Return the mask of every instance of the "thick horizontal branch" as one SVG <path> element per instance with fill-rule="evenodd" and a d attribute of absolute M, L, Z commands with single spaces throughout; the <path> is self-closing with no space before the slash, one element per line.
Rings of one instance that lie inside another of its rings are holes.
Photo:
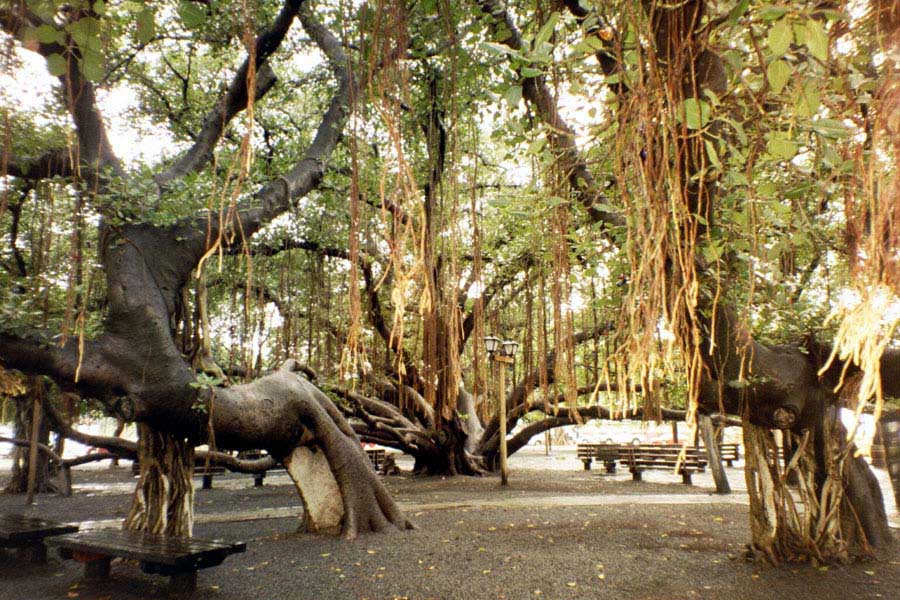
<path fill-rule="evenodd" d="M 12 155 L 7 156 L 7 166 L 5 174 L 32 182 L 55 177 L 70 177 L 75 175 L 74 162 L 74 156 L 69 148 L 60 148 L 50 150 L 37 157 L 28 157 Z"/>

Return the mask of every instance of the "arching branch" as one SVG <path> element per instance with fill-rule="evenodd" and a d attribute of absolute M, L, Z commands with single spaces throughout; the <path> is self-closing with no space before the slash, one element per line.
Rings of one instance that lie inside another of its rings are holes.
<path fill-rule="evenodd" d="M 177 180 L 192 172 L 202 169 L 209 161 L 229 122 L 248 105 L 247 77 L 250 65 L 250 57 L 247 57 L 234 75 L 224 96 L 219 99 L 205 118 L 192 146 L 174 161 L 169 168 L 155 176 L 155 180 L 160 189 L 164 190 Z M 254 66 L 256 73 L 254 96 L 256 100 L 262 98 L 276 82 L 276 78 L 267 59 L 279 48 L 302 4 L 302 0 L 286 0 L 272 25 L 257 36 L 254 51 Z"/>

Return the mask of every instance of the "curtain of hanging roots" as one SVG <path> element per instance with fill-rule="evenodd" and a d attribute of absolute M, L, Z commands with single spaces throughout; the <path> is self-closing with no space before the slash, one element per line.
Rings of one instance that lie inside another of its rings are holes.
<path fill-rule="evenodd" d="M 374 110 L 390 141 L 390 147 L 382 161 L 379 188 L 384 226 L 390 250 L 390 273 L 386 270 L 382 277 L 382 281 L 391 276 L 391 304 L 393 308 L 389 345 L 395 353 L 397 370 L 401 376 L 405 375 L 404 339 L 406 310 L 414 292 L 415 283 L 423 274 L 422 260 L 424 235 L 417 227 L 424 227 L 420 194 L 412 169 L 406 159 L 400 116 L 404 114 L 403 107 L 409 106 L 408 71 L 400 60 L 401 52 L 408 44 L 408 32 L 406 28 L 406 8 L 402 2 L 378 2 L 370 33 L 373 49 L 369 54 L 367 84 L 370 106 Z M 430 305 L 431 299 L 424 294 L 420 302 L 420 310 Z M 429 400 L 433 402 L 433 392 Z"/>
<path fill-rule="evenodd" d="M 840 321 L 831 356 L 821 372 L 827 370 L 835 358 L 858 365 L 862 373 L 855 390 L 856 424 L 870 399 L 875 401 L 875 420 L 879 418 L 883 404 L 880 365 L 882 355 L 900 325 L 900 261 L 897 260 L 897 249 L 900 244 L 900 147 L 900 77 L 896 52 L 900 45 L 900 7 L 892 0 L 874 0 L 872 4 L 872 17 L 880 35 L 878 39 L 887 57 L 884 66 L 885 77 L 872 103 L 872 111 L 875 116 L 871 134 L 854 152 L 858 167 L 844 189 L 846 228 L 851 274 L 855 283 L 856 301 L 851 307 L 839 306 L 833 317 Z M 875 429 L 861 445 L 863 452 L 868 455 Z M 855 423 L 848 435 L 852 436 L 857 428 Z"/>
<path fill-rule="evenodd" d="M 138 454 L 140 465 L 140 477 L 133 495 L 130 512 L 124 522 L 124 529 L 173 536 L 188 537 L 192 535 L 193 519 L 193 491 L 192 477 L 194 453 L 193 445 L 186 440 L 154 429 L 148 425 L 140 424 L 138 428 L 139 437 Z"/>
<path fill-rule="evenodd" d="M 825 474 L 820 491 L 816 487 L 816 469 L 812 435 L 809 431 L 800 437 L 793 436 L 795 451 L 786 466 L 780 460 L 780 451 L 772 431 L 752 424 L 745 416 L 743 423 L 743 434 L 746 456 L 745 474 L 750 502 L 750 520 L 752 536 L 752 550 L 761 557 L 773 563 L 785 561 L 809 561 L 815 564 L 847 561 L 851 558 L 869 556 L 870 550 L 860 520 L 844 490 L 849 478 L 848 466 L 854 447 L 846 441 L 846 431 L 837 419 L 826 419 L 825 430 L 826 439 Z"/>
<path fill-rule="evenodd" d="M 683 80 L 697 81 L 690 70 L 698 42 L 690 36 L 676 45 L 667 61 L 660 61 L 657 53 L 636 45 L 637 62 L 641 67 L 629 84 L 631 91 L 621 102 L 614 146 L 615 174 L 627 215 L 634 215 L 627 220 L 625 258 L 629 269 L 626 292 L 617 326 L 614 369 L 619 398 L 616 410 L 627 411 L 637 408 L 637 390 L 647 414 L 654 414 L 658 408 L 657 386 L 661 373 L 687 381 L 689 405 L 688 425 L 695 428 L 693 417 L 699 393 L 701 337 L 696 311 L 700 288 L 695 259 L 703 209 L 708 200 L 708 177 L 702 130 L 688 130 L 684 116 L 684 98 L 691 94 L 683 88 Z M 623 16 L 637 30 L 653 40 L 653 31 L 639 3 L 632 4 Z M 657 332 L 661 322 L 670 335 L 663 344 Z"/>

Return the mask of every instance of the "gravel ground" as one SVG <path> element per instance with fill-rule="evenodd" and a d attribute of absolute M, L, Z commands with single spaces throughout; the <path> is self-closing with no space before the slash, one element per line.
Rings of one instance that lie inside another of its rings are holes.
<path fill-rule="evenodd" d="M 224 600 L 278 598 L 305 599 L 573 599 L 604 598 L 654 600 L 708 599 L 713 600 L 871 598 L 900 599 L 900 547 L 878 562 L 817 568 L 808 565 L 762 566 L 743 560 L 743 549 L 750 536 L 740 469 L 727 470 L 736 493 L 727 497 L 713 496 L 708 476 L 689 488 L 670 473 L 653 472 L 641 483 L 630 482 L 627 474 L 608 476 L 582 471 L 579 462 L 565 453 L 549 458 L 536 454 L 514 456 L 510 489 L 500 489 L 495 478 L 434 478 L 390 477 L 385 482 L 419 527 L 414 531 L 367 535 L 351 542 L 325 536 L 295 533 L 300 501 L 284 474 L 267 477 L 265 488 L 254 489 L 249 475 L 217 476 L 213 491 L 197 491 L 195 536 L 247 541 L 248 552 L 229 558 L 222 566 L 200 572 L 197 597 Z M 47 566 L 33 567 L 18 563 L 12 553 L 0 553 L 0 599 L 145 599 L 166 597 L 165 578 L 146 576 L 133 564 L 114 564 L 112 579 L 102 583 L 82 581 L 80 564 L 52 557 Z M 84 470 L 75 472 L 76 492 L 71 498 L 43 495 L 31 512 L 63 521 L 94 521 L 121 518 L 127 508 L 132 481 L 126 468 L 115 470 Z M 0 496 L 0 512 L 24 512 L 22 496 Z"/>

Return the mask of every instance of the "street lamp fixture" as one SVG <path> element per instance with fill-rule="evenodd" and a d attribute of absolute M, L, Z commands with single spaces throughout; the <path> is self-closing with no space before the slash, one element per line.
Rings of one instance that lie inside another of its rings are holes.
<path fill-rule="evenodd" d="M 507 451 L 507 434 L 505 384 L 505 366 L 514 364 L 514 356 L 520 343 L 512 340 L 502 341 L 498 338 L 493 336 L 484 337 L 484 343 L 491 362 L 498 363 L 499 373 L 499 425 L 501 486 L 508 486 Z"/>

